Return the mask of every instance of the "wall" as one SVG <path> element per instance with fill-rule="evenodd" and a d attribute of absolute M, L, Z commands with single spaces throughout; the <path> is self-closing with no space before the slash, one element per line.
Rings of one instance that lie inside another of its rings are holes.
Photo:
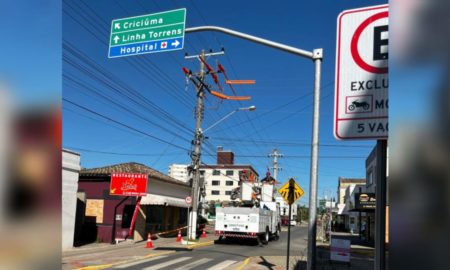
<path fill-rule="evenodd" d="M 135 197 L 130 197 L 122 203 L 121 202 L 126 196 L 113 196 L 109 195 L 109 189 L 110 185 L 109 178 L 106 180 L 94 180 L 80 181 L 78 191 L 86 193 L 86 200 L 90 200 L 94 199 L 99 200 L 103 200 L 103 211 L 102 213 L 103 217 L 102 222 L 93 224 L 95 219 L 91 217 L 86 217 L 85 221 L 82 226 L 83 226 L 83 234 L 96 234 L 96 240 L 100 240 L 103 242 L 113 242 L 113 238 L 112 231 L 115 223 L 116 231 L 122 230 L 122 220 L 115 220 L 115 215 L 114 211 L 116 206 L 119 205 L 117 208 L 116 214 L 123 216 L 125 205 L 135 205 Z M 86 239 L 77 239 L 78 241 L 82 242 Z M 92 242 L 92 239 L 88 240 Z"/>
<path fill-rule="evenodd" d="M 78 154 L 63 150 L 62 155 L 62 225 L 62 250 L 66 250 L 72 248 L 74 243 L 76 212 L 77 200 L 78 178 L 80 169 L 80 155 Z"/>

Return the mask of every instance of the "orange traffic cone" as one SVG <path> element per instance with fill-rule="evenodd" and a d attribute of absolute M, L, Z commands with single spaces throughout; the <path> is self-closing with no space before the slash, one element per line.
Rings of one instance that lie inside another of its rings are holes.
<path fill-rule="evenodd" d="M 146 248 L 154 248 L 153 244 L 152 243 L 151 237 L 151 233 L 148 233 L 148 237 L 147 241 Z"/>
<path fill-rule="evenodd" d="M 177 242 L 181 242 L 182 240 L 181 230 L 178 231 L 178 235 L 176 241 Z"/>
<path fill-rule="evenodd" d="M 206 235 L 205 228 L 203 228 L 203 231 L 201 236 L 202 238 L 206 238 Z"/>

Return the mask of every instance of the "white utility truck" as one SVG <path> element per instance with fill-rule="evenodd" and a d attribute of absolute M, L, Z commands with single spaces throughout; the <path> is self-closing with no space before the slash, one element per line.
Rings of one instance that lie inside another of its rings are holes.
<path fill-rule="evenodd" d="M 219 240 L 231 238 L 253 239 L 257 240 L 259 244 L 267 244 L 272 239 L 278 240 L 281 229 L 280 207 L 277 202 L 273 201 L 273 183 L 261 183 L 245 181 L 241 178 L 240 187 L 233 191 L 232 198 L 236 198 L 239 194 L 240 200 L 234 203 L 234 206 L 216 207 L 216 213 L 215 234 L 219 236 Z M 264 198 L 269 201 L 262 201 L 261 198 Z"/>

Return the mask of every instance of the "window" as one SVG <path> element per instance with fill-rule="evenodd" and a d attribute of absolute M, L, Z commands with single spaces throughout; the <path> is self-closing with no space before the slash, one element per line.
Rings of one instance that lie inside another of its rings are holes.
<path fill-rule="evenodd" d="M 233 186 L 233 181 L 226 181 L 226 186 Z"/>
<path fill-rule="evenodd" d="M 226 173 L 227 176 L 233 176 L 234 175 L 234 171 L 232 170 L 227 170 Z"/>
<path fill-rule="evenodd" d="M 211 193 L 211 195 L 220 195 L 220 191 L 216 190 L 212 190 Z"/>
<path fill-rule="evenodd" d="M 367 186 L 371 186 L 373 183 L 373 171 L 371 168 L 370 170 L 367 174 Z"/>
<path fill-rule="evenodd" d="M 220 181 L 218 180 L 212 180 L 212 186 L 219 186 L 220 185 Z"/>
<path fill-rule="evenodd" d="M 231 195 L 231 191 L 225 191 L 225 195 Z"/>
<path fill-rule="evenodd" d="M 213 175 L 220 175 L 220 170 L 213 170 Z"/>
<path fill-rule="evenodd" d="M 200 174 L 202 177 L 205 173 L 205 171 L 204 170 L 200 170 Z"/>

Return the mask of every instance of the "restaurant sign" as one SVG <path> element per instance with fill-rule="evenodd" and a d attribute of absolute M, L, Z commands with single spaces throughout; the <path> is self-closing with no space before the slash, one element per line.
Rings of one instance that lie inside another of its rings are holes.
<path fill-rule="evenodd" d="M 372 210 L 376 208 L 376 200 L 375 193 L 355 193 L 355 209 L 360 210 L 365 210 L 372 209 Z"/>
<path fill-rule="evenodd" d="M 148 178 L 146 174 L 125 173 L 121 173 L 117 172 L 111 174 L 110 192 L 111 195 L 128 196 L 145 196 L 147 193 L 147 182 Z"/>

